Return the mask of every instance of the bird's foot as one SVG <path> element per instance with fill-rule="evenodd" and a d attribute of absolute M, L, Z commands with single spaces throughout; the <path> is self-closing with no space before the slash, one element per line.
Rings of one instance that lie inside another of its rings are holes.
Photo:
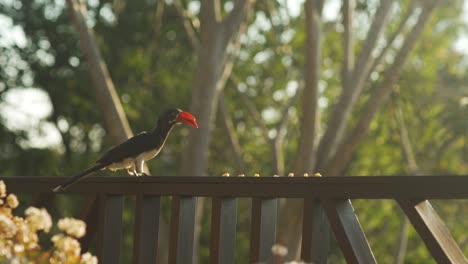
<path fill-rule="evenodd" d="M 144 172 L 139 175 L 141 176 L 152 176 L 148 174 L 147 174 Z"/>

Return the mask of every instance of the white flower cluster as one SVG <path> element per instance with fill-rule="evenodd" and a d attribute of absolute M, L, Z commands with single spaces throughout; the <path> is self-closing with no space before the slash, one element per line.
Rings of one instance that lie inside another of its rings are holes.
<path fill-rule="evenodd" d="M 80 238 L 84 236 L 86 231 L 86 225 L 84 221 L 72 218 L 63 218 L 58 221 L 58 228 L 63 231 L 67 234 L 76 238 Z"/>
<path fill-rule="evenodd" d="M 66 234 L 53 235 L 52 240 L 54 247 L 49 250 L 43 251 L 38 243 L 38 236 L 37 232 L 41 231 L 47 233 L 49 232 L 52 226 L 52 218 L 44 208 L 28 207 L 25 211 L 25 216 L 24 218 L 13 215 L 13 209 L 17 208 L 19 204 L 17 197 L 13 194 L 7 194 L 6 186 L 3 181 L 0 181 L 0 263 L 48 263 L 57 264 L 61 263 L 74 264 L 98 264 L 97 258 L 88 252 L 81 255 L 81 246 L 76 238 L 84 237 L 86 230 L 86 226 L 83 221 L 71 218 L 65 218 L 58 221 L 58 228 Z"/>
<path fill-rule="evenodd" d="M 25 211 L 26 218 L 26 222 L 28 226 L 33 232 L 41 230 L 47 233 L 49 232 L 51 227 L 52 227 L 52 220 L 46 209 L 42 208 L 41 209 L 34 207 L 28 207 Z"/>

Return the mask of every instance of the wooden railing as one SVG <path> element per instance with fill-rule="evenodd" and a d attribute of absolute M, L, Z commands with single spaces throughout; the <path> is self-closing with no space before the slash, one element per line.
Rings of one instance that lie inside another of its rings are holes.
<path fill-rule="evenodd" d="M 273 263 L 271 250 L 276 238 L 276 222 L 278 211 L 278 198 L 301 198 L 304 202 L 301 258 L 306 262 L 318 262 L 313 250 L 320 241 L 320 232 L 313 224 L 324 219 L 317 219 L 321 211 L 326 215 L 347 263 L 377 263 L 351 204 L 351 199 L 393 199 L 399 204 L 426 245 L 435 260 L 439 263 L 468 263 L 467 259 L 429 202 L 430 199 L 468 199 L 468 176 L 370 176 L 366 177 L 137 177 L 90 177 L 76 184 L 66 191 L 57 195 L 77 193 L 88 198 L 87 206 L 82 210 L 82 217 L 88 222 L 88 236 L 81 242 L 88 246 L 93 234 L 97 234 L 97 253 L 101 263 L 119 263 L 122 238 L 122 217 L 124 196 L 136 196 L 133 259 L 133 263 L 154 263 L 156 258 L 161 197 L 172 196 L 172 211 L 170 224 L 169 263 L 193 263 L 194 232 L 197 197 L 212 197 L 212 205 L 210 255 L 210 263 L 234 263 L 238 198 L 243 197 L 251 198 L 250 263 Z M 3 177 L 10 191 L 18 194 L 25 193 L 34 194 L 37 204 L 49 204 L 55 196 L 50 191 L 53 187 L 62 182 L 64 178 L 44 177 Z"/>

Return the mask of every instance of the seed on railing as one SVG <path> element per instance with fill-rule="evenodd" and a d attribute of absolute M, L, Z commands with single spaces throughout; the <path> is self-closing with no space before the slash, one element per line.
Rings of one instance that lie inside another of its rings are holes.
<path fill-rule="evenodd" d="M 290 172 L 288 175 L 288 177 L 294 177 L 294 173 Z"/>
<path fill-rule="evenodd" d="M 321 177 L 323 176 L 319 173 L 315 173 L 314 176 L 317 177 Z"/>
<path fill-rule="evenodd" d="M 229 177 L 230 175 L 230 174 L 226 172 L 227 173 L 222 174 L 223 177 Z"/>

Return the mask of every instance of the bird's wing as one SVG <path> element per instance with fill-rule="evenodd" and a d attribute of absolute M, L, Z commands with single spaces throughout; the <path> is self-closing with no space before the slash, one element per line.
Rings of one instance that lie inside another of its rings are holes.
<path fill-rule="evenodd" d="M 129 139 L 121 144 L 116 146 L 108 151 L 98 160 L 96 165 L 70 178 L 65 182 L 61 185 L 57 186 L 53 191 L 58 192 L 67 188 L 74 183 L 80 179 L 115 162 L 118 162 L 126 158 L 135 156 L 147 150 L 151 145 L 150 143 L 151 137 L 148 133 L 144 132 Z"/>
<path fill-rule="evenodd" d="M 151 138 L 150 134 L 146 132 L 143 132 L 139 134 L 116 146 L 107 151 L 96 163 L 103 164 L 107 165 L 112 163 L 117 162 L 129 157 L 133 157 L 148 150 L 151 146 Z"/>

